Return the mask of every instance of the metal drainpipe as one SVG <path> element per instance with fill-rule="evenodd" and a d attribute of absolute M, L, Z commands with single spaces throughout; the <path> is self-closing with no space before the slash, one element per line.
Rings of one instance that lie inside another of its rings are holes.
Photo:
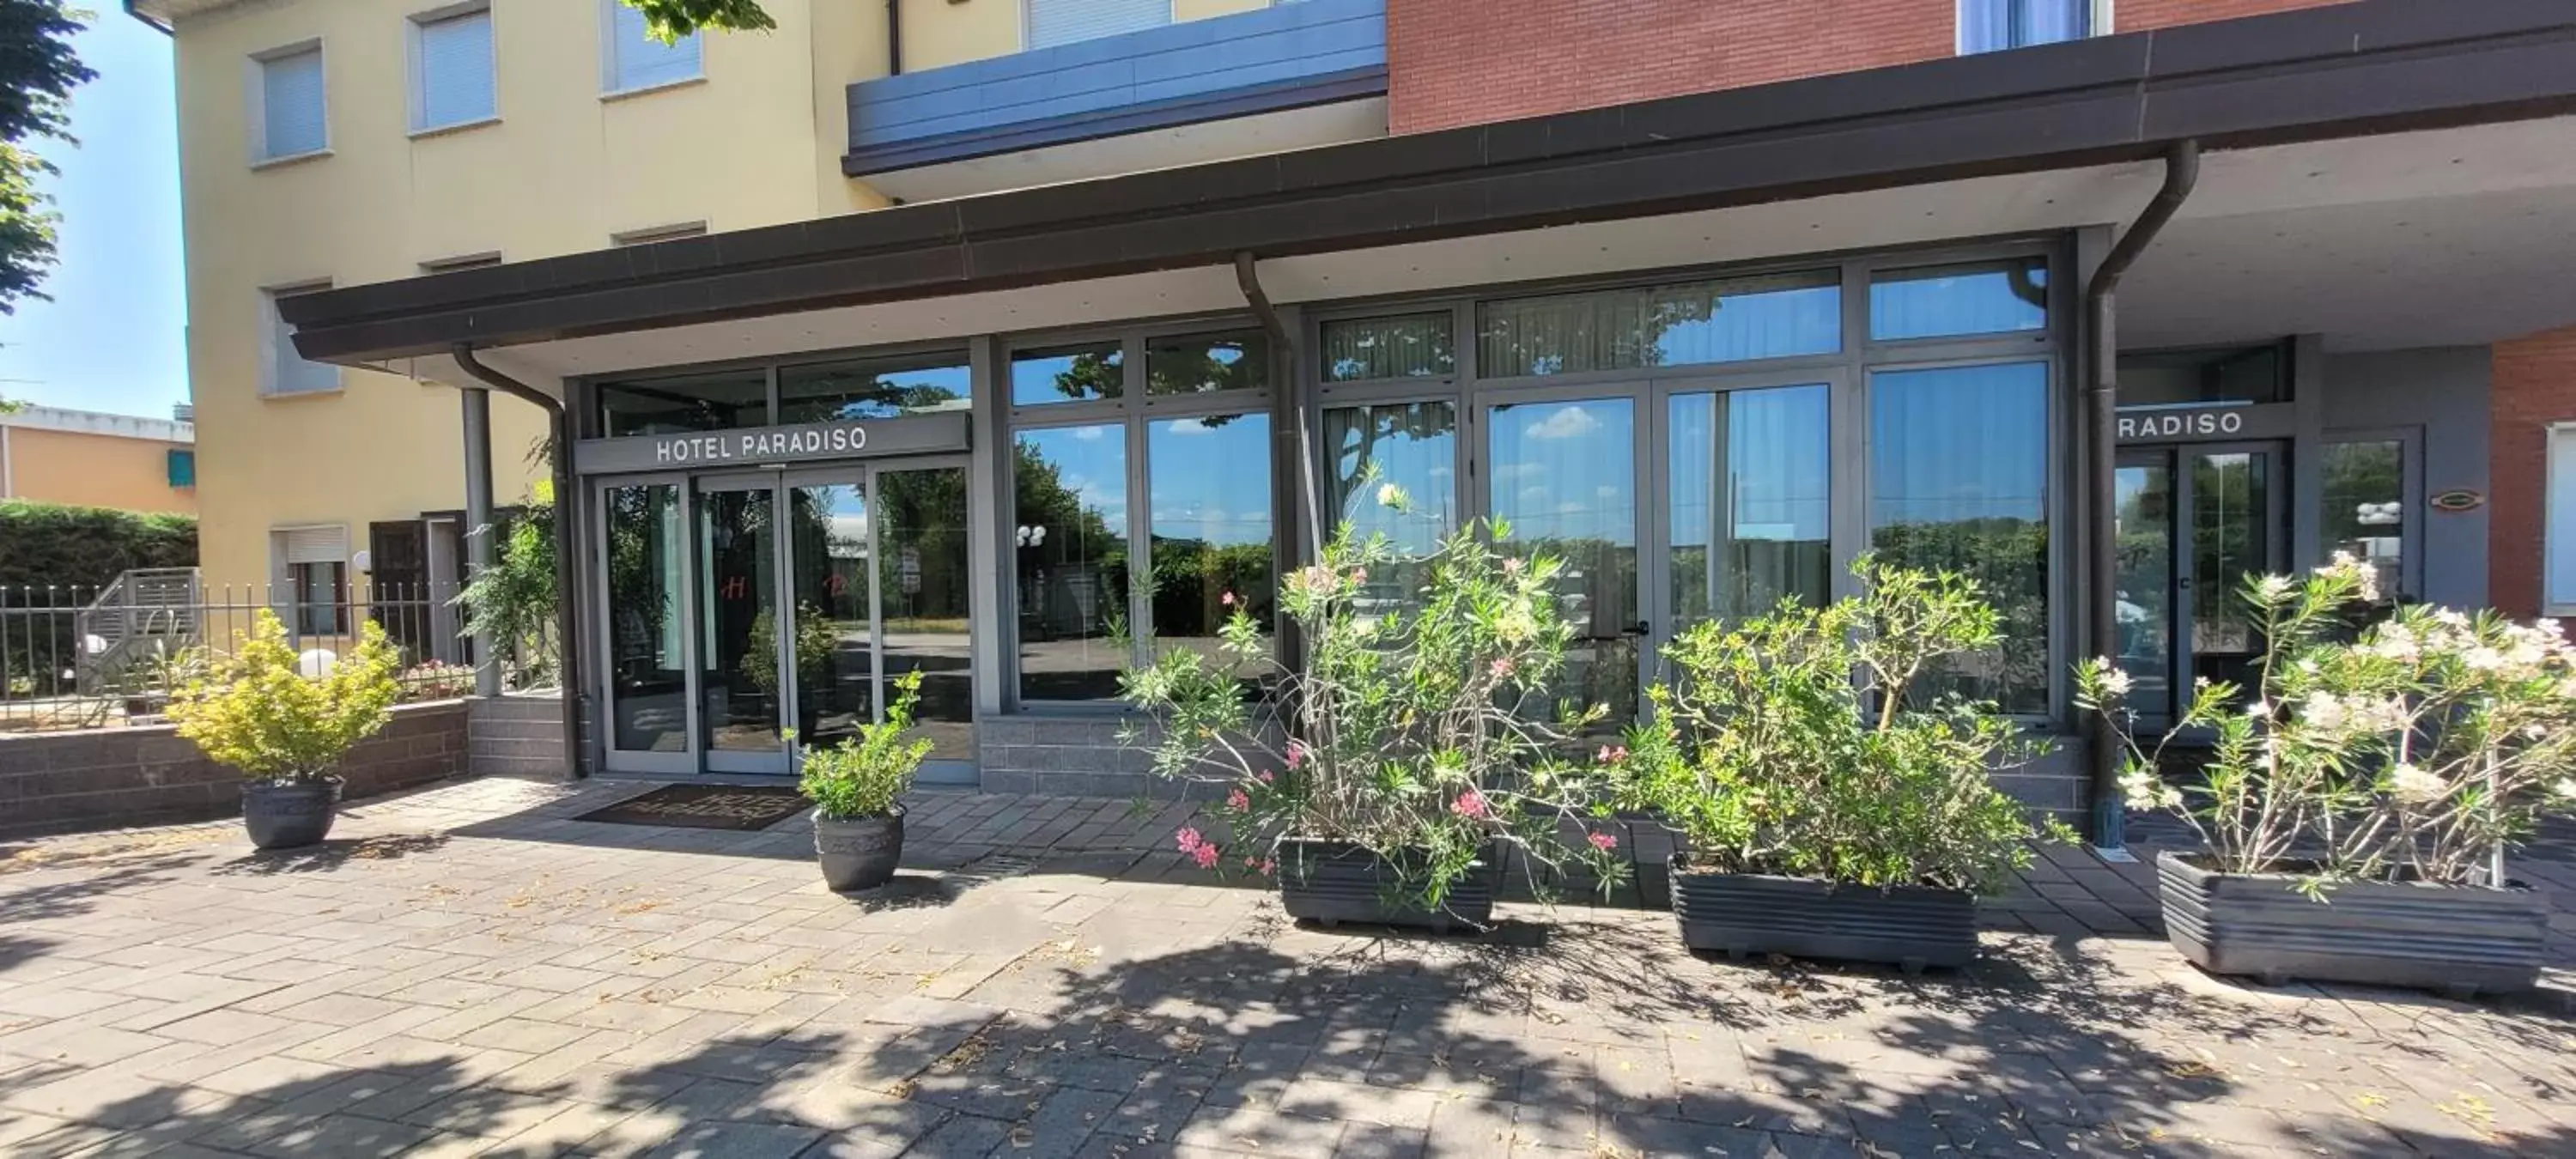
<path fill-rule="evenodd" d="M 577 553 L 573 524 L 575 490 L 571 470 L 570 450 L 573 436 L 565 403 L 480 363 L 469 345 L 459 344 L 451 351 L 458 364 L 470 375 L 492 388 L 536 405 L 548 415 L 550 427 L 550 464 L 555 500 L 554 534 L 557 558 L 558 644 L 561 671 L 563 740 L 568 769 L 576 779 L 587 775 L 582 765 L 580 728 L 582 675 L 575 621 L 576 566 Z"/>
<path fill-rule="evenodd" d="M 2166 154 L 2163 185 L 2130 229 L 2118 240 L 2085 287 L 2085 313 L 2089 334 L 2088 351 L 2092 380 L 2086 392 L 2088 421 L 2086 500 L 2091 535 L 2086 573 L 2091 594 L 2086 641 L 2089 656 L 2112 656 L 2117 638 L 2116 456 L 2117 452 L 2116 291 L 2122 276 L 2188 199 L 2197 182 L 2201 147 L 2195 139 L 2175 143 Z M 2090 723 L 2089 763 L 2093 811 L 2091 839 L 2097 851 L 2125 853 L 2125 805 L 2119 784 L 2122 761 L 2118 734 L 2106 714 L 2095 713 Z"/>
<path fill-rule="evenodd" d="M 1302 511 L 1297 514 L 1305 532 L 1309 562 L 1319 562 L 1323 555 L 1323 537 L 1320 527 L 1322 510 L 1314 468 L 1313 442 L 1307 419 L 1308 410 L 1290 389 L 1284 389 L 1301 373 L 1295 338 L 1284 324 L 1259 281 L 1254 254 L 1240 250 L 1234 260 L 1239 285 L 1254 314 L 1279 350 L 1285 355 L 1291 381 L 1278 395 L 1283 399 L 1296 401 L 1292 424 L 1296 439 L 1297 473 Z"/>
<path fill-rule="evenodd" d="M 888 76 L 903 75 L 900 9 L 902 0 L 886 0 L 886 23 L 888 38 Z"/>

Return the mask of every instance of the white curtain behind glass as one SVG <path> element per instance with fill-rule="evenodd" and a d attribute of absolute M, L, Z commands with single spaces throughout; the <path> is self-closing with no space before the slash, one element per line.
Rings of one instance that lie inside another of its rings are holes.
<path fill-rule="evenodd" d="M 1961 53 L 1977 53 L 2078 39 L 2086 34 L 2091 0 L 1959 0 L 1960 46 Z"/>

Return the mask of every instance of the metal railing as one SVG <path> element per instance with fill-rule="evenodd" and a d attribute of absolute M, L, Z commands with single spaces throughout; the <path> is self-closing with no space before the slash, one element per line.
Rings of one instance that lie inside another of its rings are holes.
<path fill-rule="evenodd" d="M 339 592 L 314 592 L 287 585 L 204 586 L 193 568 L 128 571 L 106 587 L 0 587 L 0 732 L 81 729 L 159 722 L 169 700 L 236 652 L 262 609 L 275 613 L 311 672 L 354 647 L 364 624 L 374 621 L 401 653 L 403 700 L 418 702 L 473 694 L 473 644 L 461 635 L 467 618 L 452 584 L 354 584 Z M 499 644 L 505 690 L 550 688 L 558 670 L 551 627 L 537 637 Z"/>

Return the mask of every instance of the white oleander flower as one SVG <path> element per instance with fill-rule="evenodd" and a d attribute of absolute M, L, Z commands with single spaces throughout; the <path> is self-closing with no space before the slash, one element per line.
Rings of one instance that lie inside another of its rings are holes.
<path fill-rule="evenodd" d="M 2258 594 L 2266 600 L 2277 600 L 2289 595 L 2294 583 L 2287 576 L 2267 574 L 2258 579 L 2256 587 Z"/>
<path fill-rule="evenodd" d="M 2332 731 L 2339 730 L 2349 723 L 2350 715 L 2343 701 L 2333 693 L 2320 690 L 2308 694 L 2301 703 L 2302 716 L 2311 725 L 2321 730 Z"/>
<path fill-rule="evenodd" d="M 1409 502 L 1407 494 L 1401 486 L 1391 482 L 1381 484 L 1376 493 L 1376 501 L 1380 506 L 1392 509 L 1402 509 Z"/>
<path fill-rule="evenodd" d="M 2439 776 L 2409 763 L 2400 763 L 2391 771 L 2390 780 L 2392 790 L 2399 800 L 2412 803 L 2427 803 L 2439 800 L 2447 794 L 2449 786 Z"/>
<path fill-rule="evenodd" d="M 2104 668 L 2100 680 L 2102 687 L 2114 697 L 2126 696 L 2132 689 L 2132 677 L 2123 669 L 2115 666 Z"/>
<path fill-rule="evenodd" d="M 2570 803 L 2576 803 L 2576 777 L 2561 777 L 2552 787 L 2552 794 L 2560 801 Z"/>

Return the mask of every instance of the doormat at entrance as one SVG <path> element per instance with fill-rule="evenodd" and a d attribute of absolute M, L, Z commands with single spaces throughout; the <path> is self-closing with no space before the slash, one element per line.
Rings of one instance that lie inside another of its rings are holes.
<path fill-rule="evenodd" d="M 621 824 L 721 829 L 747 831 L 760 830 L 810 808 L 810 803 L 795 789 L 783 787 L 674 784 L 577 816 L 576 820 Z"/>

